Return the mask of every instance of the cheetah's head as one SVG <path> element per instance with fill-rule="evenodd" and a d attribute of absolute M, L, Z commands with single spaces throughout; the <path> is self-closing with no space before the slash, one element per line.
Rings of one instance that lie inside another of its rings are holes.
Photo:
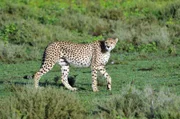
<path fill-rule="evenodd" d="M 106 39 L 104 44 L 107 51 L 112 51 L 110 50 L 114 49 L 115 46 L 118 41 L 118 38 L 114 39 L 112 38 L 108 38 L 107 41 Z"/>

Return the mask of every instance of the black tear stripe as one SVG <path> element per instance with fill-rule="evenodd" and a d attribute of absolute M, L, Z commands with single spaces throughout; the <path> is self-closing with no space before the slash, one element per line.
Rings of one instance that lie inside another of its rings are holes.
<path fill-rule="evenodd" d="M 107 50 L 105 45 L 105 41 L 98 41 L 100 42 L 101 52 L 103 53 L 105 53 L 109 50 Z"/>

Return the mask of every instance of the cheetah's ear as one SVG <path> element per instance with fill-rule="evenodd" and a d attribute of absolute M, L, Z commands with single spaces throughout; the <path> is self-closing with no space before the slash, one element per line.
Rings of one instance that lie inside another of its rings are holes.
<path fill-rule="evenodd" d="M 116 43 L 118 42 L 118 38 L 115 39 Z"/>

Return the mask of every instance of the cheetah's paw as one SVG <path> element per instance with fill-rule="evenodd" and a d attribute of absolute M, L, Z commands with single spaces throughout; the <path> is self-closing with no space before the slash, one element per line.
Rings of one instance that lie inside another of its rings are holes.
<path fill-rule="evenodd" d="M 74 87 L 69 90 L 73 91 L 77 91 L 77 88 Z"/>
<path fill-rule="evenodd" d="M 93 89 L 93 92 L 97 92 L 100 91 L 96 88 L 97 89 Z"/>

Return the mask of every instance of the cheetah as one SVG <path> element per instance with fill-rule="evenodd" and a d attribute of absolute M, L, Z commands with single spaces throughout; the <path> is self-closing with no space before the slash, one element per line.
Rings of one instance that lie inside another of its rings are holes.
<path fill-rule="evenodd" d="M 53 68 L 53 67 L 57 62 L 61 67 L 61 71 L 62 75 L 61 76 L 61 80 L 64 86 L 68 89 L 74 91 L 78 89 L 76 88 L 71 86 L 68 81 L 69 68 L 71 64 L 72 65 L 79 67 L 91 67 L 92 83 L 92 89 L 94 92 L 98 91 L 97 82 L 97 73 L 98 71 L 106 78 L 107 82 L 107 89 L 111 91 L 111 78 L 107 72 L 105 68 L 105 66 L 110 58 L 110 54 L 111 50 L 115 48 L 116 43 L 118 42 L 118 38 L 108 38 L 105 40 L 101 41 L 97 41 L 87 44 L 77 44 L 69 42 L 62 41 L 56 42 L 54 42 L 48 45 L 44 52 L 44 55 L 42 64 L 40 69 L 34 76 L 34 84 L 35 88 L 38 88 L 40 78 L 49 71 Z"/>

